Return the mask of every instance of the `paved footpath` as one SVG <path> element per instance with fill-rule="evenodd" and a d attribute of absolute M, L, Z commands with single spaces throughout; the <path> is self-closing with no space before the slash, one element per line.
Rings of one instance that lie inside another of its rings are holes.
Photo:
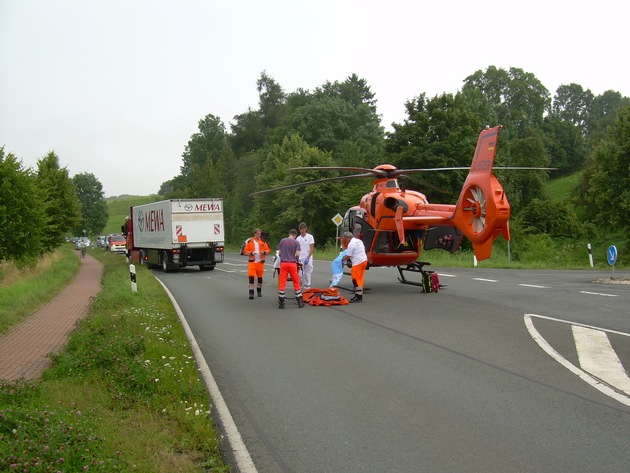
<path fill-rule="evenodd" d="M 31 380 L 38 379 L 44 370 L 53 364 L 47 354 L 59 352 L 66 344 L 70 333 L 74 330 L 76 322 L 87 315 L 92 298 L 100 292 L 103 267 L 98 260 L 88 254 L 81 261 L 82 265 L 75 279 L 51 301 L 6 333 L 0 336 L 0 380 L 15 381 L 20 379 Z"/>

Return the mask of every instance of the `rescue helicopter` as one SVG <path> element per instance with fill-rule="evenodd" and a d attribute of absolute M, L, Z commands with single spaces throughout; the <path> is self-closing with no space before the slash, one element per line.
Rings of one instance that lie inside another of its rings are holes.
<path fill-rule="evenodd" d="M 355 167 L 304 167 L 288 168 L 292 171 L 331 170 L 355 172 L 360 174 L 340 176 L 284 186 L 252 193 L 256 195 L 298 187 L 351 178 L 370 177 L 374 178 L 372 191 L 362 197 L 359 204 L 347 209 L 341 225 L 341 232 L 349 231 L 363 241 L 368 259 L 368 268 L 383 266 L 396 267 L 399 272 L 399 281 L 405 284 L 422 285 L 406 278 L 404 272 L 425 274 L 423 266 L 429 264 L 418 260 L 422 251 L 438 248 L 454 253 L 459 247 L 464 236 L 471 241 L 475 257 L 480 261 L 490 257 L 494 240 L 501 235 L 506 241 L 510 239 L 509 224 L 510 206 L 502 186 L 492 172 L 501 125 L 481 131 L 479 135 L 471 166 L 422 169 L 399 169 L 389 164 L 383 164 L 371 169 Z M 404 189 L 399 185 L 398 178 L 407 174 L 434 171 L 447 171 L 459 169 L 470 169 L 456 204 L 431 204 L 421 192 Z M 551 169 L 543 168 L 502 167 L 500 169 Z"/>

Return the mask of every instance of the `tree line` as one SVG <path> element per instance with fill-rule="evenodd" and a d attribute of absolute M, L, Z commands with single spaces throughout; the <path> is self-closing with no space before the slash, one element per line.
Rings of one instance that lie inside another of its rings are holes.
<path fill-rule="evenodd" d="M 80 236 L 98 234 L 105 226 L 108 216 L 101 183 L 91 173 L 81 173 L 70 178 L 67 168 L 61 168 L 58 156 L 52 151 L 38 161 L 36 170 L 25 168 L 20 160 L 12 153 L 5 153 L 4 145 L 0 150 L 0 229 L 0 261 L 12 261 L 20 266 L 34 264 L 42 254 L 52 251 L 60 246 L 65 240 L 65 236 L 69 234 Z"/>
<path fill-rule="evenodd" d="M 552 237 L 579 238 L 603 228 L 611 232 L 626 231 L 630 220 L 629 152 L 630 140 L 630 99 L 611 89 L 598 96 L 574 83 L 558 87 L 553 96 L 535 76 L 518 68 L 503 69 L 492 66 L 467 76 L 460 91 L 428 97 L 423 93 L 405 103 L 406 117 L 402 123 L 391 123 L 392 131 L 384 131 L 378 111 L 377 101 L 366 80 L 352 74 L 342 82 L 327 82 L 311 91 L 299 89 L 290 93 L 264 71 L 257 81 L 259 107 L 234 116 L 230 132 L 216 115 L 208 114 L 198 122 L 198 131 L 191 136 L 183 152 L 180 174 L 162 185 L 158 194 L 166 198 L 203 197 L 224 197 L 227 240 L 237 242 L 250 235 L 253 228 L 260 227 L 270 232 L 274 240 L 305 220 L 320 243 L 334 239 L 336 229 L 330 218 L 355 204 L 371 187 L 371 181 L 358 179 L 321 184 L 252 197 L 250 192 L 339 175 L 333 172 L 290 172 L 290 167 L 341 166 L 372 168 L 385 162 L 401 168 L 420 168 L 469 166 L 479 132 L 487 126 L 503 125 L 498 147 L 496 166 L 554 167 L 553 178 L 582 173 L 579 187 L 569 200 L 553 203 L 545 193 L 548 171 L 494 171 L 504 187 L 512 207 L 512 228 L 527 234 L 546 233 Z M 424 192 L 431 202 L 455 203 L 467 171 L 453 171 L 410 176 L 406 186 Z"/>
<path fill-rule="evenodd" d="M 405 103 L 406 118 L 385 132 L 375 98 L 366 80 L 354 74 L 341 81 L 327 82 L 311 91 L 300 88 L 290 93 L 264 71 L 256 83 L 259 99 L 258 106 L 233 117 L 229 133 L 221 120 L 211 113 L 202 118 L 184 148 L 179 174 L 161 185 L 158 198 L 223 197 L 227 241 L 238 244 L 258 226 L 269 232 L 274 242 L 304 220 L 320 244 L 333 241 L 337 233 L 331 217 L 353 205 L 372 187 L 369 179 L 342 180 L 252 197 L 253 191 L 342 175 L 334 172 L 305 171 L 298 173 L 287 170 L 292 167 L 339 166 L 371 168 L 386 162 L 402 169 L 469 166 L 479 132 L 487 126 L 503 125 L 495 165 L 559 168 L 550 176 L 554 178 L 581 173 L 578 187 L 570 198 L 560 202 L 545 194 L 548 172 L 496 171 L 512 207 L 511 231 L 525 235 L 545 234 L 553 238 L 580 238 L 601 232 L 625 234 L 624 249 L 630 249 L 627 236 L 630 214 L 630 99 L 611 89 L 598 96 L 577 84 L 560 85 L 553 96 L 535 76 L 516 67 L 507 70 L 491 66 L 467 76 L 460 91 L 428 97 L 422 93 Z M 58 157 L 53 151 L 38 161 L 36 170 L 25 169 L 19 160 L 1 147 L 0 152 L 0 259 L 26 263 L 61 244 L 64 235 L 100 234 L 107 223 L 107 207 L 99 180 L 87 172 L 70 178 L 67 169 L 60 166 Z M 453 171 L 410 176 L 404 186 L 425 192 L 430 202 L 455 203 L 467 171 Z"/>

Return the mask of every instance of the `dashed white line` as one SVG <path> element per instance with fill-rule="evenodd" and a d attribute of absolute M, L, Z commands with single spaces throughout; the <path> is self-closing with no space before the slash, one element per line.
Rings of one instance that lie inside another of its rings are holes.
<path fill-rule="evenodd" d="M 586 291 L 580 291 L 580 293 L 585 294 L 592 295 L 596 295 L 608 297 L 618 297 L 618 294 L 614 294 L 602 293 Z"/>
<path fill-rule="evenodd" d="M 495 283 L 499 281 L 497 280 L 490 279 L 478 278 L 473 278 L 473 280 L 475 280 L 485 282 L 491 282 Z"/>
<path fill-rule="evenodd" d="M 537 285 L 529 284 L 517 284 L 520 286 L 534 288 L 547 289 L 551 288 L 548 286 Z"/>

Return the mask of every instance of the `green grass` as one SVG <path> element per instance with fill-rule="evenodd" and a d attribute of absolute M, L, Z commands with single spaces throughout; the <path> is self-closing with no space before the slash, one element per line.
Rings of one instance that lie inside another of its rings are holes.
<path fill-rule="evenodd" d="M 571 175 L 551 180 L 546 184 L 546 194 L 552 202 L 559 202 L 564 201 L 573 196 L 582 176 L 582 172 L 578 172 Z"/>
<path fill-rule="evenodd" d="M 621 270 L 628 269 L 630 259 L 624 246 L 622 235 L 611 236 L 606 239 L 593 239 L 592 244 L 592 252 L 594 263 L 594 268 L 590 268 L 587 241 L 577 241 L 565 239 L 552 239 L 545 234 L 541 234 L 524 238 L 514 235 L 508 246 L 508 242 L 499 237 L 494 243 L 491 257 L 485 260 L 477 262 L 477 267 L 494 268 L 559 270 L 564 269 L 596 269 L 603 270 L 611 268 L 606 259 L 606 253 L 609 246 L 621 240 L 621 244 L 617 244 L 620 255 L 616 268 Z M 433 266 L 442 268 L 449 267 L 474 267 L 474 256 L 472 250 L 464 246 L 454 254 L 438 249 L 421 252 L 419 260 L 429 262 Z M 315 259 L 331 261 L 338 255 L 338 248 L 333 244 L 316 246 Z"/>
<path fill-rule="evenodd" d="M 116 233 L 120 233 L 121 227 L 125 220 L 125 217 L 129 216 L 129 211 L 131 206 L 146 204 L 162 200 L 160 196 L 154 195 L 149 196 L 126 196 L 107 198 L 107 205 L 109 216 L 108 221 L 103 233 L 105 235 Z"/>
<path fill-rule="evenodd" d="M 0 383 L 0 471 L 39 471 L 156 472 L 168 471 L 187 472 L 207 471 L 225 473 L 229 470 L 221 459 L 219 439 L 213 424 L 208 394 L 199 374 L 186 337 L 171 303 L 160 284 L 145 267 L 137 267 L 138 293 L 131 293 L 128 269 L 122 256 L 95 251 L 94 255 L 104 263 L 103 289 L 91 306 L 89 317 L 79 323 L 64 351 L 53 357 L 54 364 L 37 383 Z M 79 259 L 66 253 L 65 258 Z"/>
<path fill-rule="evenodd" d="M 4 333 L 12 326 L 18 323 L 27 316 L 33 313 L 57 294 L 76 276 L 80 266 L 80 261 L 76 256 L 74 246 L 64 245 L 53 253 L 43 257 L 35 267 L 19 269 L 10 263 L 4 261 L 0 266 L 0 334 Z"/>

